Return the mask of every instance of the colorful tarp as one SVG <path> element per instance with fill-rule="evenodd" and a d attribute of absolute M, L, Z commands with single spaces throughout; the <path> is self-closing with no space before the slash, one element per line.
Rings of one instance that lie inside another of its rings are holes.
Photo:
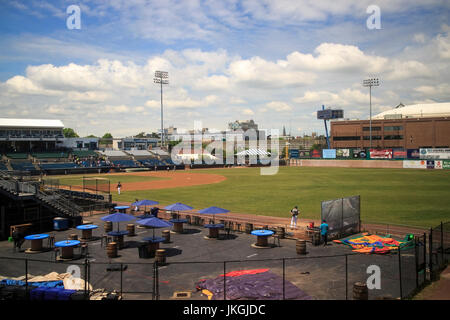
<path fill-rule="evenodd" d="M 400 246 L 403 247 L 409 242 L 406 240 L 401 241 L 388 237 L 383 237 L 376 235 L 370 235 L 366 233 L 359 236 L 348 238 L 340 240 L 333 240 L 333 242 L 348 245 L 354 249 L 351 251 L 362 253 L 371 254 L 369 253 L 383 254 L 387 253 L 393 250 L 398 250 Z"/>
<path fill-rule="evenodd" d="M 232 271 L 226 274 L 225 278 L 223 274 L 213 279 L 202 279 L 197 283 L 196 287 L 209 297 L 207 299 L 218 300 L 224 300 L 224 280 L 226 289 L 226 300 L 280 300 L 284 298 L 290 300 L 311 300 L 312 298 L 307 294 L 292 283 L 286 280 L 283 282 L 283 278 L 269 271 L 269 269 L 254 269 L 252 270 L 242 270 Z"/>

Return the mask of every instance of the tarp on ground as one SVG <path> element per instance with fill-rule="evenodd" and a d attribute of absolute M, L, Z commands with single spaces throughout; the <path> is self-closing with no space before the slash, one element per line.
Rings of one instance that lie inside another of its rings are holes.
<path fill-rule="evenodd" d="M 224 296 L 224 279 L 225 279 L 226 300 L 283 300 L 283 278 L 269 271 L 269 269 L 256 269 L 254 270 L 238 270 L 227 273 L 225 278 L 223 274 L 213 279 L 202 279 L 197 284 L 198 290 L 206 290 L 212 293 L 212 300 L 223 300 Z M 303 291 L 290 282 L 285 280 L 284 284 L 285 290 L 285 299 L 292 300 L 311 300 L 312 298 Z"/>
<path fill-rule="evenodd" d="M 353 250 L 351 251 L 362 253 L 371 254 L 369 253 L 383 254 L 391 252 L 393 250 L 398 250 L 400 246 L 402 249 L 410 243 L 405 240 L 396 240 L 390 237 L 384 237 L 377 235 L 371 235 L 366 233 L 364 234 L 355 236 L 339 240 L 333 240 L 333 242 L 350 246 Z"/>

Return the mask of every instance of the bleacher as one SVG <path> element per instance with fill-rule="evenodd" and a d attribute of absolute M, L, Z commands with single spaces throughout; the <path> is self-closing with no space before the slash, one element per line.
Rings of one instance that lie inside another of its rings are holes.
<path fill-rule="evenodd" d="M 71 162 L 61 162 L 59 163 L 43 163 L 39 164 L 39 167 L 44 170 L 57 169 L 71 169 L 80 167 L 76 164 Z"/>
<path fill-rule="evenodd" d="M 94 193 L 76 191 L 63 189 L 59 189 L 59 192 L 63 193 L 69 196 L 83 198 L 101 200 L 105 200 L 104 196 L 102 195 L 92 194 Z"/>
<path fill-rule="evenodd" d="M 96 157 L 98 157 L 98 155 L 95 151 L 91 150 L 85 150 L 87 151 L 79 150 L 75 150 L 71 152 L 73 156 L 75 156 L 79 158 Z"/>
<path fill-rule="evenodd" d="M 22 171 L 27 171 L 36 170 L 36 169 L 32 163 L 33 162 L 27 161 L 11 161 L 10 164 L 13 169 L 13 170 Z"/>
<path fill-rule="evenodd" d="M 43 153 L 33 153 L 32 156 L 37 159 L 64 159 L 68 158 L 68 154 L 64 152 L 47 152 Z"/>
<path fill-rule="evenodd" d="M 144 159 L 138 160 L 143 166 L 148 167 L 161 166 L 165 166 L 166 164 L 158 159 L 154 158 L 147 158 L 149 159 Z"/>
<path fill-rule="evenodd" d="M 0 163 L 0 170 L 7 171 L 8 169 L 5 163 L 1 162 Z"/>
<path fill-rule="evenodd" d="M 133 160 L 129 159 L 125 160 L 111 160 L 111 162 L 114 166 L 127 167 L 136 167 L 138 166 Z"/>
<path fill-rule="evenodd" d="M 26 153 L 7 153 L 6 156 L 7 157 L 10 159 L 28 159 L 28 154 Z"/>

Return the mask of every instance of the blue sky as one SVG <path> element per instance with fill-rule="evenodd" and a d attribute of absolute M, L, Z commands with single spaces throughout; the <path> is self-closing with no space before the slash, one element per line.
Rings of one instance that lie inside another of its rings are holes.
<path fill-rule="evenodd" d="M 264 129 L 285 127 L 295 135 L 313 132 L 324 133 L 323 124 L 315 118 L 315 113 L 322 105 L 344 109 L 346 118 L 368 118 L 368 90 L 360 84 L 367 77 L 381 78 L 381 87 L 374 89 L 373 106 L 375 113 L 389 109 L 401 102 L 405 104 L 449 101 L 450 48 L 448 19 L 450 6 L 447 1 L 424 0 L 370 1 L 257 0 L 195 1 L 96 0 L 90 1 L 0 1 L 0 111 L 2 117 L 46 118 L 59 119 L 82 135 L 112 133 L 115 137 L 155 131 L 159 126 L 159 89 L 153 82 L 154 71 L 161 69 L 169 72 L 170 84 L 164 88 L 165 124 L 190 130 L 196 121 L 202 121 L 203 127 L 225 129 L 228 121 L 253 119 Z M 68 30 L 66 8 L 71 5 L 79 5 L 81 12 L 81 30 Z M 371 4 L 380 7 L 381 29 L 369 29 L 365 23 L 371 14 L 365 11 Z"/>

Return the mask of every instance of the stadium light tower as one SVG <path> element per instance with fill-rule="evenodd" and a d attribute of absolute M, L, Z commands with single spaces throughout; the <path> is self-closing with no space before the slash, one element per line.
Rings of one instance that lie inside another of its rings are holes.
<path fill-rule="evenodd" d="M 161 148 L 164 144 L 164 140 L 163 115 L 163 84 L 167 84 L 169 83 L 168 76 L 168 72 L 162 71 L 155 71 L 154 83 L 160 84 L 161 88 Z"/>
<path fill-rule="evenodd" d="M 370 139 L 369 148 L 372 148 L 372 113 L 371 94 L 371 90 L 372 86 L 379 86 L 379 79 L 377 78 L 373 78 L 369 79 L 363 80 L 363 86 L 365 87 L 369 87 L 369 91 L 370 107 L 370 111 L 369 130 L 370 131 L 369 133 Z"/>

